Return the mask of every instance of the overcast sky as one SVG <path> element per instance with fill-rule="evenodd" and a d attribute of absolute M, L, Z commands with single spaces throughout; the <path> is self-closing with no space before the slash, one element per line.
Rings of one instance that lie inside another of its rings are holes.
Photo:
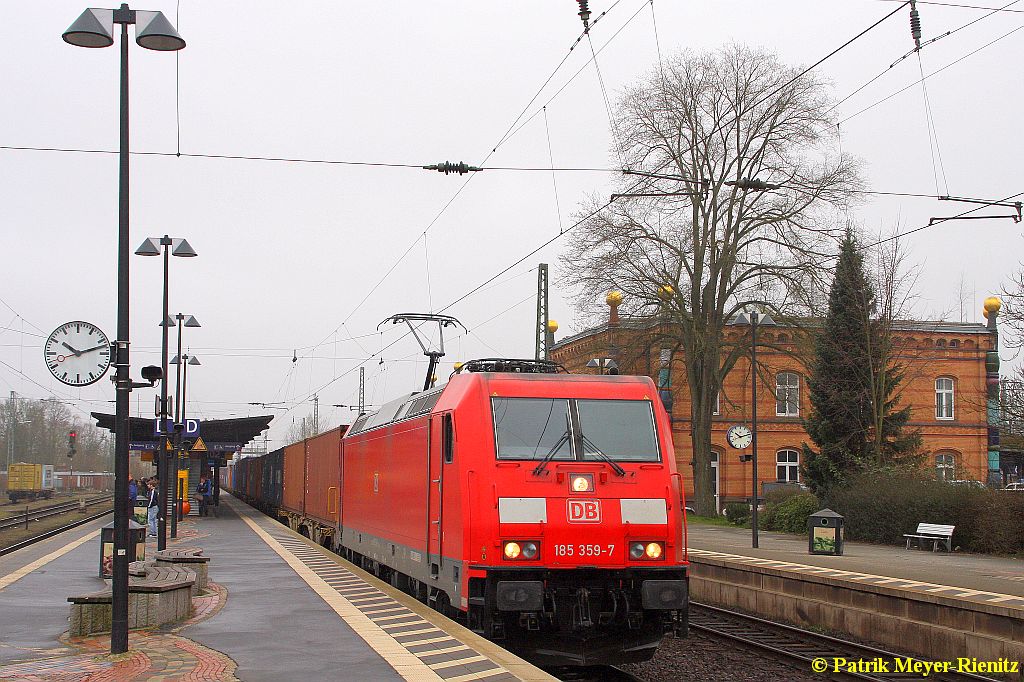
<path fill-rule="evenodd" d="M 333 404 L 356 404 L 359 362 L 387 348 L 365 364 L 367 402 L 375 404 L 420 387 L 426 363 L 415 341 L 393 326 L 378 334 L 375 326 L 394 312 L 439 310 L 560 232 L 587 194 L 608 195 L 615 178 L 605 172 L 485 171 L 467 179 L 415 169 L 150 155 L 131 157 L 131 241 L 133 250 L 146 236 L 186 237 L 201 256 L 171 262 L 171 312 L 193 313 L 204 327 L 185 330 L 185 343 L 203 363 L 189 375 L 189 412 L 207 419 L 275 413 L 270 446 L 278 447 L 292 422 L 310 414 L 314 391 L 320 398 L 322 424 L 349 423 L 352 413 Z M 131 142 L 133 151 L 422 165 L 447 160 L 516 167 L 604 168 L 611 166 L 607 114 L 587 41 L 568 52 L 582 28 L 574 0 L 408 2 L 268 2 L 261 0 L 154 0 L 137 9 L 163 10 L 189 44 L 178 56 L 131 47 Z M 116 326 L 117 155 L 0 149 L 0 222 L 4 237 L 0 273 L 0 390 L 36 398 L 57 395 L 82 411 L 113 411 L 113 387 L 107 379 L 79 390 L 51 379 L 42 360 L 42 343 L 54 327 L 71 320 L 95 321 L 113 340 Z M 65 0 L 10 5 L 0 31 L 5 58 L 0 69 L 0 146 L 116 150 L 118 141 L 118 50 L 73 48 L 59 37 L 87 5 Z M 945 175 L 939 193 L 996 199 L 1023 192 L 1020 71 L 1024 50 L 1024 29 L 1000 40 L 927 80 Z M 654 7 L 661 52 L 712 49 L 730 41 L 771 48 L 792 65 L 810 65 L 899 5 L 885 0 L 659 0 Z M 905 238 L 913 261 L 921 265 L 919 316 L 961 318 L 960 288 L 966 292 L 965 320 L 980 321 L 981 303 L 1018 264 L 1021 227 L 1008 220 L 950 221 Z M 841 124 L 842 149 L 861 158 L 872 190 L 936 194 L 920 84 Z M 551 263 L 553 285 L 561 242 L 556 242 L 447 311 L 469 327 L 469 336 L 448 335 L 442 377 L 456 360 L 490 356 L 532 357 L 536 263 Z M 592 29 L 601 74 L 612 96 L 656 64 L 657 50 L 650 2 L 638 0 L 590 0 L 594 16 L 609 11 Z M 907 8 L 818 67 L 841 100 L 912 48 Z M 131 257 L 132 370 L 159 363 L 161 260 Z M 867 231 L 909 230 L 964 208 L 935 200 L 871 195 L 852 215 Z M 1024 25 L 1023 1 L 936 42 L 921 53 L 928 74 Z M 844 119 L 920 78 L 916 57 L 902 62 L 838 108 Z M 919 2 L 925 40 L 984 16 L 984 10 Z M 580 329 L 566 292 L 552 290 L 552 314 L 565 334 Z M 486 157 L 565 55 L 570 54 L 551 82 L 520 120 L 529 122 Z M 132 413 L 152 417 L 154 390 L 136 390 Z M 249 406 L 251 402 L 280 403 L 273 409 Z"/>

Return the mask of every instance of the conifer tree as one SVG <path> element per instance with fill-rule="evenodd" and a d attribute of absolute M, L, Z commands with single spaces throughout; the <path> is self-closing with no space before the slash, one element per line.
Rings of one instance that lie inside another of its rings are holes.
<path fill-rule="evenodd" d="M 868 467 L 877 468 L 899 464 L 919 450 L 921 441 L 919 432 L 905 433 L 911 410 L 909 406 L 899 409 L 899 387 L 904 375 L 894 353 L 890 321 L 879 319 L 877 295 L 865 272 L 864 261 L 852 232 L 848 231 L 840 250 L 840 256 L 829 297 L 829 308 L 822 327 L 815 337 L 815 353 L 809 380 L 811 410 L 804 425 L 817 450 L 804 443 L 804 479 L 819 497 L 844 482 L 850 474 Z"/>

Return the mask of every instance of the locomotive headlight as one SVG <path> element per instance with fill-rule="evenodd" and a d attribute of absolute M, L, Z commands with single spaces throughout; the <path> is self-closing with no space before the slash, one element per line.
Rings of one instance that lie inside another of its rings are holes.
<path fill-rule="evenodd" d="M 638 561 L 645 560 L 656 561 L 664 558 L 664 544 L 660 542 L 631 542 L 629 546 L 629 555 L 631 560 Z"/>
<path fill-rule="evenodd" d="M 577 474 L 571 476 L 571 490 L 578 493 L 593 492 L 594 488 L 594 480 L 592 474 Z"/>
<path fill-rule="evenodd" d="M 533 560 L 539 558 L 539 543 L 532 541 L 509 541 L 504 543 L 503 548 L 504 557 L 508 560 Z"/>

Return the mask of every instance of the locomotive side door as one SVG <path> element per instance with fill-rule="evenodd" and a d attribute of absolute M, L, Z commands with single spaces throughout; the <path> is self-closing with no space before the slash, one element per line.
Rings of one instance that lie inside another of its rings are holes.
<path fill-rule="evenodd" d="M 443 464 L 452 448 L 452 419 L 450 411 L 446 413 L 431 415 L 428 427 L 427 487 L 427 560 L 431 577 L 436 579 L 439 575 L 442 563 L 443 513 Z"/>

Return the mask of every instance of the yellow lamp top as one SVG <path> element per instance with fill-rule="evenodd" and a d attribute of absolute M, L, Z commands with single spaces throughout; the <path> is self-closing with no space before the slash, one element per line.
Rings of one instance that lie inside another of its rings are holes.
<path fill-rule="evenodd" d="M 1001 308 L 1002 303 L 1000 299 L 996 296 L 992 296 L 985 299 L 984 304 L 984 310 L 989 313 L 995 312 L 997 313 Z"/>
<path fill-rule="evenodd" d="M 672 298 L 675 292 L 673 287 L 670 285 L 661 285 L 658 290 L 658 296 L 663 300 L 668 300 Z"/>
<path fill-rule="evenodd" d="M 459 372 L 465 364 L 462 362 L 455 362 L 453 367 L 455 372 Z"/>
<path fill-rule="evenodd" d="M 559 328 L 558 322 L 552 319 L 547 322 L 547 332 L 554 334 Z"/>
<path fill-rule="evenodd" d="M 607 304 L 610 306 L 616 306 L 620 305 L 623 299 L 622 292 L 613 290 L 614 291 L 609 292 L 605 299 Z"/>

